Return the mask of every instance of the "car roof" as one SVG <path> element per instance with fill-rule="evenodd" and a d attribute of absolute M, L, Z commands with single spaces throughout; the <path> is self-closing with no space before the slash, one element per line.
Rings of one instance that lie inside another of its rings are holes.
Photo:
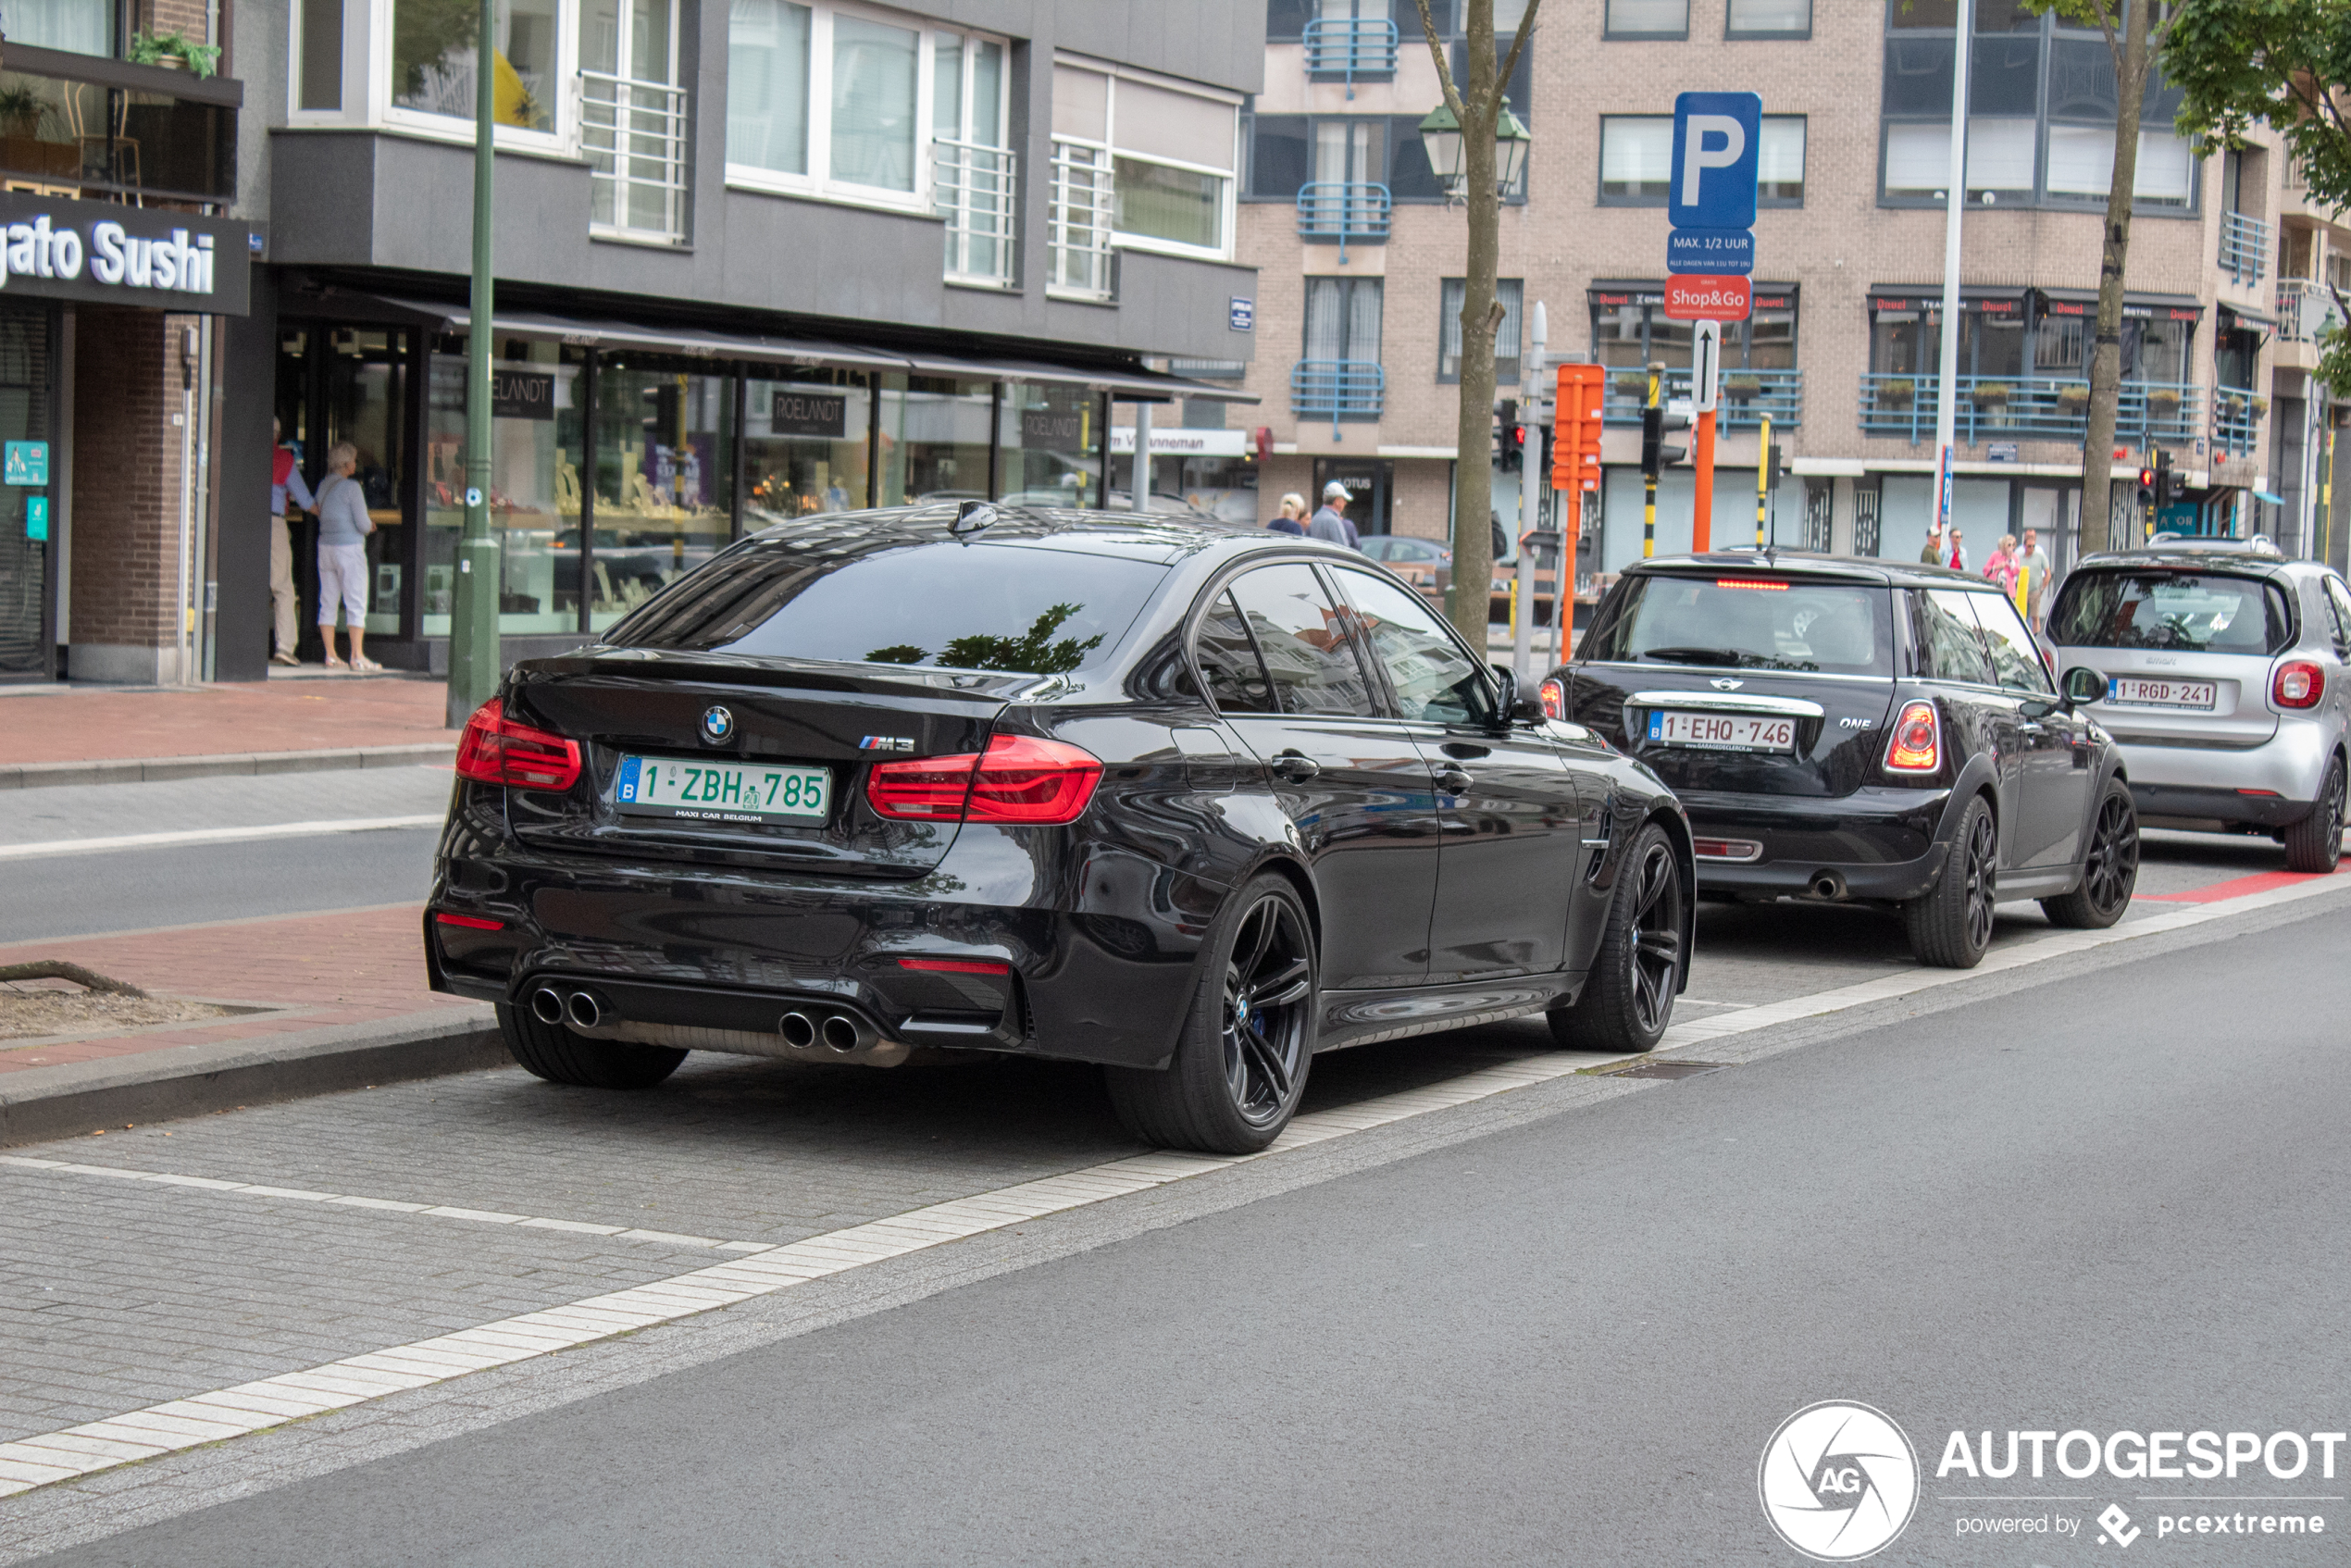
<path fill-rule="evenodd" d="M 742 546 L 778 546 L 821 556 L 861 556 L 896 548 L 951 542 L 1114 555 L 1168 566 L 1188 559 L 1215 558 L 1275 550 L 1372 565 L 1362 554 L 1336 544 L 1270 531 L 1257 525 L 1230 523 L 1201 513 L 1179 515 L 1036 506 L 1001 501 L 989 505 L 989 521 L 978 529 L 957 533 L 955 526 L 971 501 L 966 500 L 817 515 L 777 522 L 745 536 Z"/>
<path fill-rule="evenodd" d="M 1997 592 L 1997 586 L 1958 569 L 1872 557 L 1842 556 L 1815 552 L 1770 549 L 1723 551 L 1646 559 L 1628 566 L 1623 575 L 1688 575 L 1710 572 L 1752 572 L 1763 570 L 1802 580 L 1910 587 L 1965 588 Z"/>
<path fill-rule="evenodd" d="M 2295 565 L 2309 566 L 2317 564 L 2291 561 L 2271 551 L 2255 550 L 2239 541 L 2215 541 L 2211 544 L 2184 549 L 2175 542 L 2132 550 L 2098 553 L 2083 557 L 2076 565 L 2075 571 L 2100 568 L 2156 568 L 2197 571 L 2221 570 L 2242 575 L 2274 576 Z"/>

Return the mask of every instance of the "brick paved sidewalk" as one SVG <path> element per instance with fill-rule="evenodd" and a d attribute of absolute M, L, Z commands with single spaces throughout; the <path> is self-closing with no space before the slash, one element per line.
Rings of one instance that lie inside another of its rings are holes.
<path fill-rule="evenodd" d="M 0 765 L 307 751 L 454 741 L 457 734 L 445 727 L 446 685 L 440 681 L 392 677 L 350 677 L 118 691 L 85 688 L 0 697 Z"/>
<path fill-rule="evenodd" d="M 259 1039 L 331 1026 L 390 1020 L 481 1004 L 429 991 L 421 947 L 421 905 L 403 904 L 272 918 L 209 923 L 145 931 L 0 944 L 0 965 L 45 959 L 64 959 L 162 996 L 267 1005 L 285 1009 L 43 1045 L 0 1040 L 0 1073 L 213 1042 Z"/>

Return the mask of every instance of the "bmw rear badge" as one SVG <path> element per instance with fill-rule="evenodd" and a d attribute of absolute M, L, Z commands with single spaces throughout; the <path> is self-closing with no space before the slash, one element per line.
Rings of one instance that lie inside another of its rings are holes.
<path fill-rule="evenodd" d="M 701 719 L 701 730 L 703 740 L 713 743 L 723 743 L 731 738 L 735 729 L 735 721 L 730 710 L 723 705 L 714 705 L 705 710 Z"/>

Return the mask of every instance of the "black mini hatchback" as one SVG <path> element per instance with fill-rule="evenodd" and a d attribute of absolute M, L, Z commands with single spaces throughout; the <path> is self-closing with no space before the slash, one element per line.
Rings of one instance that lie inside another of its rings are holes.
<path fill-rule="evenodd" d="M 1315 1051 L 1537 1013 L 1578 1045 L 1643 1052 L 1661 1036 L 1686 976 L 1694 877 L 1687 822 L 1659 778 L 1476 657 L 1410 588 L 1352 551 L 1216 523 L 961 504 L 786 523 L 728 547 L 574 654 L 522 662 L 466 729 L 425 933 L 434 988 L 492 1002 L 515 1058 L 544 1079 L 617 1089 L 658 1084 L 690 1049 L 890 1066 L 921 1051 L 1013 1052 L 1101 1063 L 1126 1125 L 1153 1142 L 1232 1152 L 1264 1148 L 1292 1115 Z"/>
<path fill-rule="evenodd" d="M 2078 705 L 2105 692 L 2104 678 L 2084 669 L 2059 684 L 2015 605 L 1993 585 L 1945 568 L 1809 554 L 1735 552 L 1638 562 L 1610 590 L 1571 661 L 1543 685 L 1544 705 L 1617 743 L 1675 790 L 1693 823 L 1699 890 L 1711 897 L 1864 902 L 1900 911 L 1918 958 L 1930 964 L 1972 968 L 1989 946 L 1996 902 L 2035 898 L 2057 925 L 2100 928 L 2118 921 L 2131 899 L 2138 865 L 2137 822 L 2116 744 Z"/>

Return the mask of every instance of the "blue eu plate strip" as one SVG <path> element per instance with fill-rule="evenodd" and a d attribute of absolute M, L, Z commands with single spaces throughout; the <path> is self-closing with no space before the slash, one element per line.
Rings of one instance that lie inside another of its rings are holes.
<path fill-rule="evenodd" d="M 624 757 L 618 778 L 617 800 L 624 802 L 635 802 L 638 796 L 641 759 L 634 756 Z"/>

